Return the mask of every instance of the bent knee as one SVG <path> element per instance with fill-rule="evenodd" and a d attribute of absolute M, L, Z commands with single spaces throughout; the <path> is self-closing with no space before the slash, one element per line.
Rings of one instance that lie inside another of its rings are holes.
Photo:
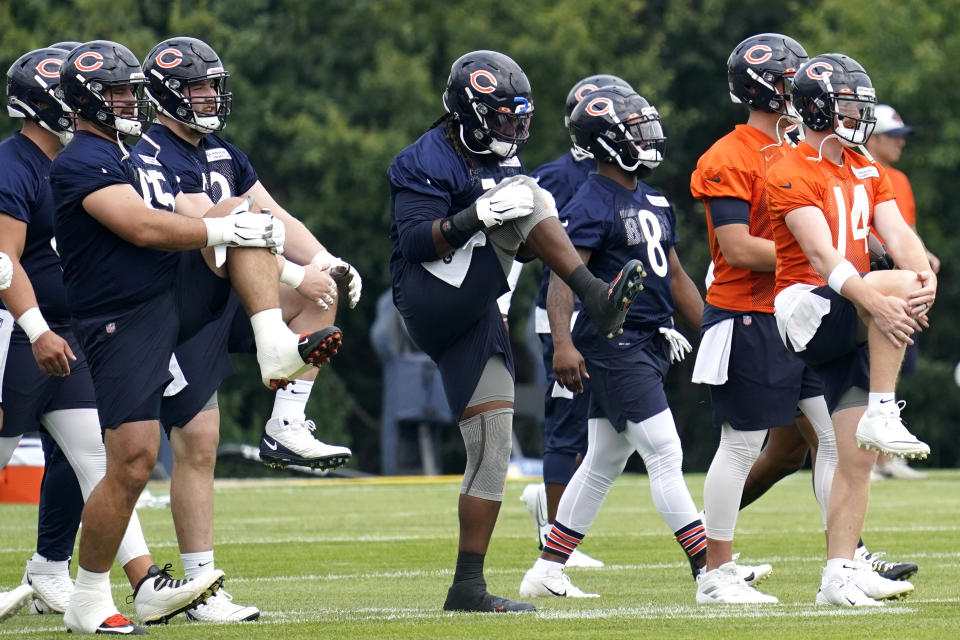
<path fill-rule="evenodd" d="M 886 295 L 901 297 L 905 299 L 916 290 L 920 289 L 922 285 L 916 272 L 911 270 L 894 269 L 896 270 L 875 271 L 864 276 L 864 280 L 873 288 Z"/>

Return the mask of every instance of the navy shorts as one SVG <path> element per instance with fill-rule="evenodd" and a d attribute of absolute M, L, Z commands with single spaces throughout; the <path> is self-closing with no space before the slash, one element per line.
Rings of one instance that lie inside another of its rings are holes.
<path fill-rule="evenodd" d="M 735 430 L 756 431 L 792 424 L 797 416 L 799 400 L 823 395 L 824 391 L 818 375 L 800 359 L 786 349 L 779 335 L 774 314 L 751 313 L 735 317 L 728 369 L 728 381 L 722 385 L 708 385 L 711 397 L 713 426 L 719 428 L 727 421 Z"/>
<path fill-rule="evenodd" d="M 252 330 L 249 320 L 243 307 L 236 295 L 231 291 L 225 310 L 217 319 L 207 325 L 191 338 L 177 347 L 175 353 L 180 369 L 189 384 L 174 396 L 164 396 L 162 400 L 160 419 L 167 432 L 173 427 L 183 427 L 199 413 L 226 378 L 235 372 L 229 353 L 255 353 Z"/>
<path fill-rule="evenodd" d="M 74 319 L 74 327 L 89 362 L 103 429 L 113 429 L 127 422 L 159 420 L 163 388 L 173 379 L 169 370 L 170 357 L 176 346 L 186 341 L 223 313 L 230 290 L 229 282 L 216 276 L 206 265 L 199 250 L 181 253 L 174 288 L 131 308 L 107 314 Z"/>
<path fill-rule="evenodd" d="M 667 343 L 657 330 L 641 330 L 625 328 L 622 334 L 610 339 L 599 336 L 589 324 L 586 314 L 580 314 L 573 331 L 574 343 L 585 359 L 591 387 L 589 418 L 606 418 L 619 433 L 625 431 L 627 421 L 640 422 L 656 415 L 669 408 L 664 389 L 664 380 L 670 365 Z"/>
<path fill-rule="evenodd" d="M 553 369 L 553 344 L 550 334 L 538 334 L 542 344 L 547 386 L 544 406 L 543 445 L 544 453 L 555 453 L 570 456 L 585 455 L 587 448 L 587 425 L 590 403 L 590 382 L 586 377 L 582 380 L 584 388 L 583 392 L 570 398 L 553 396 L 555 381 Z"/>
<path fill-rule="evenodd" d="M 809 364 L 822 380 L 826 402 L 830 413 L 834 411 L 841 397 L 853 386 L 869 390 L 869 358 L 866 340 L 866 329 L 859 318 L 854 304 L 827 286 L 821 286 L 810 292 L 830 300 L 830 312 L 822 318 L 818 329 L 804 350 L 796 354 L 800 359 Z"/>
<path fill-rule="evenodd" d="M 470 267 L 460 287 L 449 285 L 431 274 L 418 264 L 406 264 L 393 288 L 394 300 L 412 340 L 438 365 L 451 411 L 459 419 L 475 390 L 486 362 L 495 354 L 502 353 L 511 377 L 514 373 L 512 353 L 507 333 L 496 302 L 498 297 L 507 290 L 505 276 L 494 251 L 489 243 L 474 250 Z"/>
<path fill-rule="evenodd" d="M 11 338 L 4 371 L 0 372 L 2 379 L 2 401 L 0 405 L 3 412 L 1 437 L 13 437 L 41 429 L 40 417 L 49 412 L 59 410 L 96 408 L 94 389 L 86 359 L 71 327 L 52 325 L 52 329 L 68 342 L 77 360 L 70 363 L 71 375 L 62 378 L 45 374 L 40 371 L 33 355 L 31 346 L 25 334 L 17 327 Z"/>

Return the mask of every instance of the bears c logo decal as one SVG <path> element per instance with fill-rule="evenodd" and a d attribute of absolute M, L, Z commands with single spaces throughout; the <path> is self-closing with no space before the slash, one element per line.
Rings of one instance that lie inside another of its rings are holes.
<path fill-rule="evenodd" d="M 818 61 L 809 65 L 806 70 L 806 75 L 810 78 L 816 80 L 823 80 L 832 75 L 833 69 L 832 65 L 823 61 Z"/>
<path fill-rule="evenodd" d="M 586 95 L 598 89 L 596 85 L 588 83 L 580 87 L 575 93 L 575 97 L 578 102 L 582 100 Z"/>
<path fill-rule="evenodd" d="M 611 110 L 613 105 L 611 99 L 604 97 L 598 97 L 588 101 L 586 108 L 587 113 L 593 116 L 601 116 L 607 113 Z"/>
<path fill-rule="evenodd" d="M 772 56 L 772 50 L 768 45 L 758 44 L 752 47 L 745 52 L 744 57 L 749 64 L 760 64 L 769 60 Z"/>
<path fill-rule="evenodd" d="M 49 78 L 59 78 L 59 72 L 63 61 L 55 58 L 48 58 L 41 61 L 36 68 L 38 73 L 42 76 Z"/>
<path fill-rule="evenodd" d="M 493 74 L 485 70 L 478 70 L 471 73 L 470 78 L 471 86 L 477 91 L 485 94 L 494 92 L 497 86 L 497 79 Z"/>
<path fill-rule="evenodd" d="M 82 54 L 76 59 L 75 64 L 78 70 L 87 72 L 95 70 L 99 68 L 103 65 L 103 57 L 100 53 L 93 51 L 89 51 Z M 90 64 L 84 61 L 89 58 L 94 60 Z"/>
<path fill-rule="evenodd" d="M 159 67 L 167 69 L 178 66 L 182 62 L 183 56 L 182 52 L 174 48 L 166 48 L 157 55 L 156 62 Z"/>

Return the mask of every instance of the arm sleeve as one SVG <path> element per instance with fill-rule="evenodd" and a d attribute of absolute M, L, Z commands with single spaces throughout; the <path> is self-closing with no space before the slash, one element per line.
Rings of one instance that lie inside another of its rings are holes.
<path fill-rule="evenodd" d="M 433 221 L 444 217 L 448 210 L 448 203 L 442 198 L 417 192 L 407 189 L 399 189 L 394 192 L 393 205 L 393 216 L 397 226 L 400 252 L 409 263 L 419 263 L 433 261 L 438 258 L 432 232 Z"/>
<path fill-rule="evenodd" d="M 750 207 L 749 202 L 736 198 L 715 198 L 707 200 L 707 211 L 714 228 L 730 224 L 744 224 L 749 226 L 750 222 Z"/>

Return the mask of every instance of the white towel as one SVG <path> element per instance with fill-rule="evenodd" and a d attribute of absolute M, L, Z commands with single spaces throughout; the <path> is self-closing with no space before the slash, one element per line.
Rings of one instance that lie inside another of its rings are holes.
<path fill-rule="evenodd" d="M 483 231 L 478 231 L 461 247 L 445 258 L 430 262 L 425 262 L 421 265 L 434 276 L 457 288 L 462 285 L 470 266 L 474 247 L 485 246 L 487 238 Z"/>
<path fill-rule="evenodd" d="M 692 378 L 693 383 L 702 384 L 721 385 L 726 383 L 728 379 L 728 369 L 735 318 L 728 318 L 713 325 L 703 334 L 698 350 Z"/>
<path fill-rule="evenodd" d="M 11 337 L 15 321 L 11 313 L 4 309 L 0 309 L 0 401 L 2 401 L 2 384 Z"/>
<path fill-rule="evenodd" d="M 171 354 L 169 366 L 169 372 L 173 375 L 173 379 L 164 390 L 163 397 L 169 397 L 174 396 L 188 386 L 188 382 L 185 377 L 179 364 L 175 354 Z"/>
<path fill-rule="evenodd" d="M 784 343 L 789 339 L 794 351 L 798 353 L 805 350 L 809 342 L 817 332 L 823 317 L 830 312 L 831 305 L 829 300 L 811 292 L 817 287 L 807 284 L 794 284 L 780 292 L 775 299 L 775 316 L 780 336 Z"/>

